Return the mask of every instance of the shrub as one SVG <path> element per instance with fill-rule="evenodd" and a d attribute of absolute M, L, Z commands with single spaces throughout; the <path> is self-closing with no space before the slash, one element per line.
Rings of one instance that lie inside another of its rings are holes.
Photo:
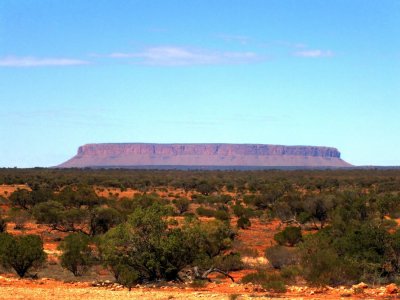
<path fill-rule="evenodd" d="M 270 290 L 276 292 L 286 292 L 286 288 L 285 283 L 282 277 L 278 274 L 269 274 L 264 271 L 257 271 L 259 272 L 249 274 L 244 276 L 241 281 L 243 283 L 250 283 L 257 284 L 261 285 L 264 289 Z"/>
<path fill-rule="evenodd" d="M 129 292 L 133 286 L 133 285 L 137 283 L 140 277 L 140 273 L 131 267 L 125 264 L 120 264 L 114 267 L 114 276 L 117 272 L 119 276 L 115 276 L 118 283 L 128 288 Z"/>
<path fill-rule="evenodd" d="M 128 222 L 120 225 L 110 230 L 101 238 L 99 248 L 103 259 L 106 264 L 110 266 L 118 281 L 121 267 L 138 272 L 136 281 L 150 281 L 158 279 L 165 279 L 169 280 L 176 279 L 179 271 L 190 263 L 194 258 L 198 250 L 188 235 L 182 232 L 181 228 L 168 228 L 165 218 L 165 211 L 160 206 L 156 205 L 145 209 L 139 208 L 129 217 Z M 120 266 L 113 270 L 114 266 Z"/>
<path fill-rule="evenodd" d="M 101 207 L 93 210 L 91 214 L 90 223 L 90 235 L 92 236 L 105 233 L 111 228 L 122 222 L 122 217 L 120 213 L 116 210 L 112 208 Z"/>
<path fill-rule="evenodd" d="M 237 221 L 237 227 L 242 229 L 246 229 L 250 227 L 251 226 L 251 222 L 250 219 L 244 216 L 240 217 Z"/>
<path fill-rule="evenodd" d="M 214 215 L 216 219 L 223 221 L 228 221 L 230 218 L 229 213 L 227 211 L 220 209 L 214 212 L 216 213 Z"/>
<path fill-rule="evenodd" d="M 178 212 L 178 214 L 182 215 L 184 213 L 188 211 L 190 205 L 190 201 L 188 199 L 184 198 L 173 199 L 173 204 L 174 204 Z"/>
<path fill-rule="evenodd" d="M 287 245 L 291 247 L 292 247 L 298 243 L 302 240 L 302 236 L 301 229 L 300 227 L 288 226 L 282 231 L 274 235 L 275 242 L 276 241 L 277 241 L 279 245 Z"/>
<path fill-rule="evenodd" d="M 301 271 L 298 266 L 295 266 L 291 265 L 293 266 L 286 266 L 281 269 L 281 273 L 280 273 L 283 279 L 284 277 L 285 281 L 286 282 L 294 282 L 297 276 L 301 275 Z"/>
<path fill-rule="evenodd" d="M 101 256 L 105 264 L 110 267 L 116 279 L 120 281 L 121 267 L 137 272 L 137 282 L 160 280 L 176 280 L 180 271 L 184 268 L 198 262 L 209 262 L 207 269 L 211 266 L 214 258 L 230 247 L 233 233 L 228 224 L 217 220 L 205 223 L 197 222 L 185 222 L 182 227 L 168 227 L 164 209 L 157 205 L 145 209 L 139 208 L 130 216 L 127 222 L 112 229 L 100 238 L 99 248 Z"/>
<path fill-rule="evenodd" d="M 354 261 L 346 261 L 341 257 L 338 254 L 330 242 L 329 236 L 326 235 L 325 232 L 320 232 L 316 234 L 308 236 L 304 243 L 301 246 L 301 260 L 302 274 L 309 283 L 313 285 L 337 285 L 351 282 L 357 279 L 361 265 L 356 265 Z"/>
<path fill-rule="evenodd" d="M 215 259 L 215 266 L 220 269 L 226 272 L 235 271 L 243 269 L 243 262 L 241 261 L 241 257 L 239 253 L 231 253 L 229 254 L 224 256 L 220 256 Z"/>
<path fill-rule="evenodd" d="M 30 216 L 29 212 L 26 210 L 21 209 L 17 208 L 13 208 L 9 210 L 9 219 L 13 222 L 15 223 L 14 229 L 19 230 L 24 230 L 25 228 L 25 223 L 29 220 Z"/>
<path fill-rule="evenodd" d="M 10 195 L 9 200 L 10 200 L 12 205 L 23 209 L 27 209 L 34 204 L 33 201 L 31 192 L 25 189 L 20 189 L 18 188 Z"/>
<path fill-rule="evenodd" d="M 215 217 L 216 211 L 214 210 L 208 209 L 201 206 L 196 209 L 196 213 L 200 216 L 207 217 Z"/>
<path fill-rule="evenodd" d="M 4 233 L 0 234 L 0 262 L 4 268 L 13 268 L 22 279 L 26 273 L 26 272 L 32 268 L 38 267 L 46 260 L 46 255 L 43 249 L 43 243 L 40 237 L 36 235 L 14 236 Z"/>
<path fill-rule="evenodd" d="M 89 246 L 90 239 L 88 236 L 81 233 L 74 233 L 67 236 L 64 241 L 60 243 L 59 249 L 63 251 L 63 253 L 61 256 L 61 266 L 72 272 L 76 276 L 81 276 L 89 267 L 93 262 L 93 257 L 91 248 Z"/>
<path fill-rule="evenodd" d="M 277 269 L 281 269 L 282 267 L 296 264 L 299 260 L 299 256 L 298 249 L 294 248 L 291 248 L 277 245 L 266 250 L 266 256 L 272 266 Z"/>

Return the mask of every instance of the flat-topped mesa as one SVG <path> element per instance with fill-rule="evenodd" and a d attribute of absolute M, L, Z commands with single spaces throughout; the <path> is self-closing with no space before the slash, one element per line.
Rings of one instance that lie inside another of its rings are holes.
<path fill-rule="evenodd" d="M 143 143 L 107 143 L 103 144 L 89 144 L 79 147 L 77 155 L 59 166 L 64 168 L 73 167 L 116 167 L 167 166 L 174 167 L 178 166 L 225 167 L 347 167 L 352 166 L 340 158 L 340 153 L 336 148 L 311 146 L 291 146 L 256 144 L 165 144 Z"/>

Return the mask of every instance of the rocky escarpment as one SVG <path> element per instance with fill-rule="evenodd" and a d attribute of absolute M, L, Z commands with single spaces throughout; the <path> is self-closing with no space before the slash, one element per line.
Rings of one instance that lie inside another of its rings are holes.
<path fill-rule="evenodd" d="M 142 143 L 121 143 L 109 144 L 89 144 L 79 147 L 77 155 L 59 166 L 63 168 L 76 167 L 118 167 L 173 166 L 226 167 L 347 167 L 352 166 L 340 158 L 340 153 L 336 148 L 311 146 L 291 146 L 256 144 L 164 144 Z"/>

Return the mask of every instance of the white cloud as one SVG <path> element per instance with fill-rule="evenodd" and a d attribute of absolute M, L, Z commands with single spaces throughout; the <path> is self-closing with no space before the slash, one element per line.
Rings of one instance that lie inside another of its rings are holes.
<path fill-rule="evenodd" d="M 312 58 L 325 57 L 330 57 L 334 56 L 334 53 L 332 51 L 328 50 L 322 50 L 317 49 L 313 50 L 308 50 L 298 51 L 294 53 L 295 56 L 302 57 Z"/>
<path fill-rule="evenodd" d="M 25 57 L 21 57 L 9 56 L 7 57 L 0 58 L 0 67 L 34 67 L 57 66 L 66 66 L 83 65 L 88 64 L 90 62 L 76 59 L 64 58 L 47 58 Z"/>
<path fill-rule="evenodd" d="M 156 66 L 179 66 L 202 65 L 231 64 L 242 64 L 255 62 L 261 60 L 260 56 L 254 52 L 249 51 L 245 52 L 226 52 L 210 51 L 202 49 L 193 49 L 184 47 L 168 46 L 161 46 L 157 47 L 153 47 L 147 48 L 140 52 L 126 53 L 117 52 L 109 54 L 108 57 L 113 58 L 133 58 L 135 63 Z"/>

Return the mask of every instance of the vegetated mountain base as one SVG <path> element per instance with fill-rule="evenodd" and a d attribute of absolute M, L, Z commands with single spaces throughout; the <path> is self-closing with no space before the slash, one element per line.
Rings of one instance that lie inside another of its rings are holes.
<path fill-rule="evenodd" d="M 400 278 L 400 170 L 310 170 L 218 171 L 55 169 L 0 169 L 0 299 L 17 298 L 39 299 L 43 298 L 62 299 L 81 295 L 87 298 L 195 299 L 200 298 L 235 299 L 311 298 L 317 299 L 397 297 Z"/>
<path fill-rule="evenodd" d="M 259 144 L 156 144 L 134 143 L 118 143 L 116 144 L 89 144 L 79 147 L 77 155 L 57 167 L 64 168 L 75 167 L 79 168 L 88 167 L 106 167 L 110 168 L 127 167 L 157 168 L 184 169 L 198 168 L 205 169 L 211 169 L 215 168 L 224 169 L 234 168 L 241 169 L 249 169 L 265 167 L 331 167 L 335 168 L 352 166 L 340 158 L 340 153 L 337 149 L 328 147 L 267 145 Z"/>

